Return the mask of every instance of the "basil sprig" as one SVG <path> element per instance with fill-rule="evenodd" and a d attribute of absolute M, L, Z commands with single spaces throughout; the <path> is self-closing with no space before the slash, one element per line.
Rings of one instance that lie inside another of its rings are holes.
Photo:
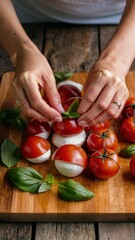
<path fill-rule="evenodd" d="M 120 150 L 122 151 L 119 152 L 119 156 L 126 158 L 129 158 L 133 156 L 134 154 L 135 156 L 135 144 L 131 144 L 127 146 Z"/>
<path fill-rule="evenodd" d="M 79 105 L 79 101 L 77 97 L 69 107 L 67 111 L 62 113 L 63 118 L 77 118 L 81 115 L 78 113 L 77 112 L 78 107 Z"/>
<path fill-rule="evenodd" d="M 89 190 L 80 184 L 75 181 L 68 179 L 67 181 L 61 182 L 57 182 L 52 174 L 48 174 L 45 179 L 34 169 L 29 167 L 18 167 L 16 168 L 11 169 L 8 171 L 8 175 L 10 179 L 16 187 L 24 191 L 32 193 L 40 193 L 45 192 L 49 190 L 51 190 L 53 184 L 57 184 L 58 186 L 58 195 L 62 200 L 69 201 L 81 201 L 90 199 L 94 197 L 94 193 L 93 193 Z"/>
<path fill-rule="evenodd" d="M 5 122 L 13 126 L 14 126 L 20 130 L 23 130 L 24 129 L 26 125 L 26 121 L 20 116 L 21 112 L 21 110 L 20 109 L 12 108 L 13 109 L 8 109 L 0 110 L 0 121 Z"/>
<path fill-rule="evenodd" d="M 21 151 L 19 147 L 11 141 L 7 139 L 6 139 L 2 142 L 1 147 L 1 159 L 3 164 L 9 168 L 13 167 L 12 166 L 16 165 L 19 160 L 20 160 L 21 156 Z"/>
<path fill-rule="evenodd" d="M 54 72 L 54 74 L 56 82 L 57 83 L 61 82 L 68 79 L 68 78 L 72 77 L 73 73 L 72 72 L 68 72 L 64 71 L 66 72 Z"/>

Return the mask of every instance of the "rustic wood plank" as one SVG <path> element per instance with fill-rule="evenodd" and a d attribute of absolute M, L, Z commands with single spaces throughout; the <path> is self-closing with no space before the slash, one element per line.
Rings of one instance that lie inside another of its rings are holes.
<path fill-rule="evenodd" d="M 32 238 L 32 224 L 16 223 L 8 224 L 10 223 L 0 223 L 0 240 L 31 240 Z"/>
<path fill-rule="evenodd" d="M 96 60 L 98 56 L 98 36 L 97 27 L 87 26 L 78 26 L 61 24 L 57 25 L 53 24 L 55 25 L 48 25 L 47 28 L 46 37 L 45 50 L 44 52 L 51 66 L 54 71 L 72 71 L 74 72 L 89 71 L 91 67 Z"/>
<path fill-rule="evenodd" d="M 98 48 L 100 48 L 100 52 L 104 49 L 107 44 L 112 37 L 117 27 L 116 25 L 112 26 L 100 26 L 99 29 L 99 37 L 100 35 L 99 40 L 100 47 Z M 135 71 L 135 60 L 134 60 L 130 68 L 130 71 Z"/>
<path fill-rule="evenodd" d="M 99 240 L 118 240 L 120 239 L 125 240 L 129 239 L 127 240 L 134 240 L 135 238 L 135 223 L 99 223 Z"/>
<path fill-rule="evenodd" d="M 36 226 L 36 231 L 35 240 L 45 240 L 43 239 L 52 240 L 84 240 L 82 239 L 89 240 L 95 240 L 95 236 L 94 225 L 91 223 L 57 223 L 59 224 L 53 223 L 47 223 L 45 224 L 41 223 L 37 223 Z"/>

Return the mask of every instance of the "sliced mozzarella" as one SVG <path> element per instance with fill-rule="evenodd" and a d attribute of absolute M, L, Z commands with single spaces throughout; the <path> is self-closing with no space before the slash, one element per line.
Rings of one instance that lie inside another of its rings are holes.
<path fill-rule="evenodd" d="M 84 167 L 79 165 L 75 164 L 60 160 L 55 160 L 55 165 L 57 170 L 63 175 L 67 177 L 73 177 L 77 176 L 82 173 L 82 172 L 84 169 Z"/>
<path fill-rule="evenodd" d="M 39 133 L 34 136 L 38 136 L 43 138 L 46 139 L 49 137 L 50 133 L 50 131 L 46 131 Z"/>
<path fill-rule="evenodd" d="M 71 80 L 65 80 L 67 81 L 63 81 L 57 84 L 57 88 L 58 88 L 61 86 L 70 84 L 68 85 L 72 85 L 76 87 L 81 91 L 82 91 L 83 87 L 83 85 L 79 83 L 77 83 Z"/>
<path fill-rule="evenodd" d="M 47 152 L 40 156 L 35 158 L 27 158 L 27 160 L 33 163 L 41 163 L 46 161 L 50 158 L 51 152 L 50 148 Z"/>
<path fill-rule="evenodd" d="M 55 133 L 53 134 L 52 139 L 53 144 L 57 147 L 59 147 L 66 144 L 73 144 L 81 146 L 83 145 L 86 139 L 86 135 L 87 136 L 84 130 L 81 133 L 73 135 L 69 137 L 65 137 L 57 134 Z"/>

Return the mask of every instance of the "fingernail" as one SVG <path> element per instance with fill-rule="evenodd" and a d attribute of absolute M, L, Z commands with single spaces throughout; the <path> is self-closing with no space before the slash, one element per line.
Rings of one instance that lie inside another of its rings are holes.
<path fill-rule="evenodd" d="M 61 112 L 65 112 L 65 111 L 62 105 L 60 104 L 59 103 L 58 107 L 60 111 Z"/>
<path fill-rule="evenodd" d="M 87 124 L 85 121 L 79 121 L 78 124 L 79 126 L 83 126 Z"/>
<path fill-rule="evenodd" d="M 60 117 L 56 117 L 54 120 L 54 121 L 61 122 L 62 122 L 62 118 Z"/>

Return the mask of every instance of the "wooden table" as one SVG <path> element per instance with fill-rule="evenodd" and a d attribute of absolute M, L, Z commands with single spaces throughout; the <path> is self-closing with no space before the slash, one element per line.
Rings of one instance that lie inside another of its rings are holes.
<path fill-rule="evenodd" d="M 111 37 L 117 26 L 79 26 L 64 24 L 53 24 L 49 25 L 39 24 L 25 24 L 24 27 L 29 36 L 46 56 L 54 71 L 74 71 L 72 72 L 88 71 L 98 57 L 101 51 Z M 135 223 L 92 223 L 94 222 L 86 223 L 80 223 L 78 218 L 78 223 L 11 223 L 5 222 L 7 223 L 0 223 L 0 240 L 36 240 L 84 240 L 116 240 L 121 238 L 123 240 L 135 240 Z M 13 70 L 13 67 L 5 53 L 1 49 L 0 54 L 0 77 L 5 72 Z M 135 70 L 135 64 L 133 63 L 131 70 Z"/>

